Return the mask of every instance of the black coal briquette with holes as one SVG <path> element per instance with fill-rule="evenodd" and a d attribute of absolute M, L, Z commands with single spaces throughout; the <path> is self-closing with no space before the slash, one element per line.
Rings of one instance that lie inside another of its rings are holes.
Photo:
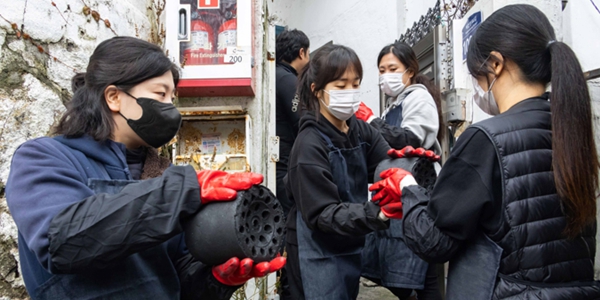
<path fill-rule="evenodd" d="M 380 173 L 385 170 L 392 168 L 400 168 L 410 172 L 413 176 L 418 184 L 426 189 L 428 194 L 431 192 L 435 184 L 437 178 L 437 174 L 435 170 L 434 163 L 425 158 L 413 157 L 408 158 L 392 159 L 383 160 L 377 167 L 374 176 L 374 182 L 381 180 Z"/>
<path fill-rule="evenodd" d="M 184 225 L 186 244 L 192 256 L 207 265 L 216 265 L 221 264 L 233 257 L 243 258 L 250 257 L 256 262 L 268 261 L 276 257 L 282 248 L 286 229 L 283 210 L 275 196 L 267 187 L 256 185 L 246 191 L 239 192 L 235 201 L 214 202 L 204 206 L 195 216 Z"/>

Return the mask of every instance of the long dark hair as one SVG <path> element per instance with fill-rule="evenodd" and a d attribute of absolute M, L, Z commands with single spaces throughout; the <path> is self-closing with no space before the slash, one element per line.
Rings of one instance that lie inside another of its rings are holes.
<path fill-rule="evenodd" d="M 362 65 L 357 55 L 353 50 L 346 46 L 329 44 L 324 46 L 317 51 L 306 66 L 300 76 L 298 86 L 298 94 L 302 110 L 314 111 L 316 116 L 319 116 L 320 104 L 317 96 L 317 92 L 323 90 L 327 84 L 342 77 L 349 67 L 354 70 L 362 82 L 363 72 Z M 315 84 L 314 91 L 310 88 L 313 83 Z"/>
<path fill-rule="evenodd" d="M 384 56 L 391 53 L 405 66 L 407 71 L 411 71 L 415 74 L 411 79 L 411 84 L 421 84 L 425 86 L 434 100 L 437 110 L 439 127 L 437 135 L 437 139 L 441 142 L 444 136 L 446 129 L 443 120 L 441 106 L 441 95 L 439 89 L 433 84 L 429 78 L 422 74 L 418 74 L 419 70 L 419 64 L 415 53 L 411 47 L 407 44 L 402 42 L 396 42 L 396 43 L 385 46 L 380 52 L 377 59 L 377 64 L 378 66 Z"/>
<path fill-rule="evenodd" d="M 143 81 L 162 75 L 171 70 L 176 87 L 179 80 L 179 69 L 165 54 L 161 48 L 143 40 L 131 37 L 114 37 L 99 44 L 90 58 L 86 73 L 78 73 L 72 79 L 73 99 L 67 104 L 67 110 L 61 118 L 58 124 L 54 129 L 54 134 L 61 134 L 67 137 L 77 137 L 87 134 L 99 141 L 103 141 L 112 137 L 114 122 L 111 112 L 104 97 L 104 91 L 110 85 L 114 85 L 122 90 L 127 91 Z"/>
<path fill-rule="evenodd" d="M 593 136 L 591 101 L 581 67 L 573 51 L 564 43 L 556 41 L 554 30 L 546 16 L 538 9 L 530 5 L 508 5 L 493 13 L 477 30 L 470 42 L 467 57 L 467 65 L 471 74 L 478 77 L 492 73 L 491 68 L 481 67 L 485 62 L 489 66 L 498 59 L 494 55 L 490 56 L 491 51 L 497 51 L 507 60 L 514 62 L 520 68 L 525 82 L 546 84 L 551 82 L 552 139 L 554 179 L 557 191 L 563 202 L 568 223 L 564 233 L 571 237 L 575 237 L 587 226 L 596 222 L 596 194 L 598 186 L 598 173 L 599 163 Z"/>

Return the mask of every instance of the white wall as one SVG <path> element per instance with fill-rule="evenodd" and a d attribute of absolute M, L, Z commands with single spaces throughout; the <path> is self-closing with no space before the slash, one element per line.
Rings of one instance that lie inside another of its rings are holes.
<path fill-rule="evenodd" d="M 375 1 L 353 0 L 308 0 L 302 1 L 280 0 L 268 1 L 270 13 L 276 16 L 276 24 L 300 30 L 306 33 L 310 40 L 312 49 L 316 49 L 329 41 L 347 46 L 356 51 L 362 63 L 364 75 L 361 90 L 361 98 L 378 116 L 379 107 L 378 69 L 376 63 L 377 56 L 384 46 L 391 43 L 406 31 L 406 25 L 410 26 L 424 14 L 435 4 L 435 0 L 414 1 L 406 0 L 379 0 Z"/>
<path fill-rule="evenodd" d="M 564 37 L 564 42 L 570 45 L 576 53 L 584 71 L 587 71 L 600 68 L 600 55 L 597 54 L 600 47 L 600 40 L 599 36 L 600 24 L 600 12 L 596 8 L 600 9 L 600 0 L 594 0 L 580 1 L 574 0 L 569 1 L 564 11 L 563 29 Z"/>

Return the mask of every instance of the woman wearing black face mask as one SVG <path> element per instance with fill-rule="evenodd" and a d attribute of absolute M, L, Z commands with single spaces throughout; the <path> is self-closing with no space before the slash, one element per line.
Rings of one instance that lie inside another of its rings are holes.
<path fill-rule="evenodd" d="M 593 135 L 591 101 L 582 70 L 573 51 L 565 44 L 557 41 L 552 25 L 540 10 L 530 5 L 510 5 L 499 9 L 481 24 L 470 41 L 467 62 L 469 71 L 475 79 L 476 88 L 475 101 L 484 111 L 495 116 L 471 126 L 461 135 L 442 169 L 432 194 L 427 196 L 420 187 L 403 183 L 391 198 L 401 197 L 404 211 L 404 234 L 407 245 L 425 260 L 433 262 L 450 262 L 446 299 L 571 299 L 600 299 L 600 283 L 594 280 L 594 258 L 596 243 L 596 204 L 599 164 Z M 551 93 L 545 93 L 548 83 L 551 87 Z"/>
<path fill-rule="evenodd" d="M 20 146 L 14 154 L 6 190 L 7 203 L 19 230 L 19 248 L 21 267 L 27 290 L 33 299 L 84 299 L 99 298 L 124 299 L 229 299 L 234 291 L 247 280 L 280 269 L 286 261 L 282 258 L 254 265 L 251 259 L 233 258 L 221 266 L 206 266 L 192 258 L 186 249 L 181 226 L 207 202 L 234 200 L 237 192 L 262 182 L 262 175 L 251 173 L 230 174 L 220 171 L 195 171 L 191 166 L 171 166 L 168 160 L 159 158 L 154 147 L 162 146 L 174 137 L 181 125 L 181 115 L 171 102 L 179 76 L 178 68 L 167 58 L 159 47 L 132 37 L 116 37 L 101 43 L 90 58 L 87 73 L 73 77 L 74 96 L 56 129 L 57 136 L 33 139 Z"/>

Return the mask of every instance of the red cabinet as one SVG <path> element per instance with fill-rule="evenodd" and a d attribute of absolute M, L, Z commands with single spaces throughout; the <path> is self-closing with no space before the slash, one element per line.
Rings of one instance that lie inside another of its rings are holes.
<path fill-rule="evenodd" d="M 178 96 L 184 97 L 237 96 L 254 96 L 253 43 L 253 0 L 180 0 L 167 2 L 165 10 L 166 14 L 166 40 L 165 45 L 169 54 L 182 68 L 182 77 L 178 86 Z"/>

